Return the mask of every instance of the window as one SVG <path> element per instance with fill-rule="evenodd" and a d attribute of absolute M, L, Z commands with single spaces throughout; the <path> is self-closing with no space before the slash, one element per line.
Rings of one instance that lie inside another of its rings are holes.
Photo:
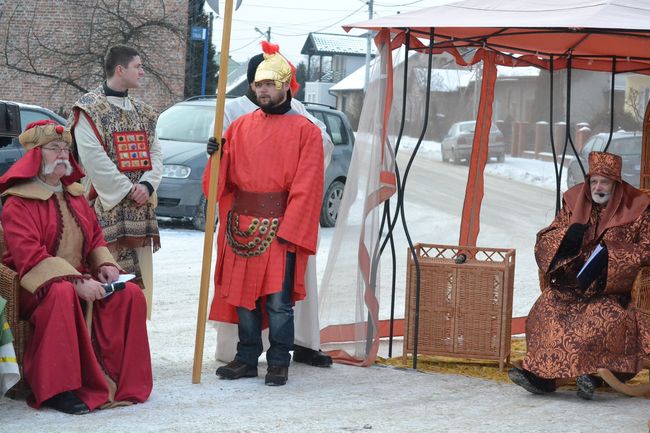
<path fill-rule="evenodd" d="M 27 125 L 33 122 L 41 120 L 56 120 L 51 116 L 44 112 L 27 109 L 23 109 L 20 111 L 21 123 L 21 129 L 24 130 Z"/>
<path fill-rule="evenodd" d="M 331 114 L 325 114 L 326 124 L 334 145 L 343 145 L 347 144 L 348 140 L 347 133 L 343 121 L 339 116 Z"/>
<path fill-rule="evenodd" d="M 175 105 L 160 115 L 156 127 L 156 134 L 159 139 L 180 141 L 205 143 L 213 133 L 214 113 L 214 107 L 210 106 L 186 105 Z"/>
<path fill-rule="evenodd" d="M 615 140 L 613 139 L 609 149 L 612 153 L 623 156 L 626 155 L 641 155 L 641 136 L 636 137 L 632 137 Z"/>

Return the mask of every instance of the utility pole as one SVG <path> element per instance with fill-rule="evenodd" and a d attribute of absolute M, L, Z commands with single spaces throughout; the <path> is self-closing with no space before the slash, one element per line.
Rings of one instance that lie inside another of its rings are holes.
<path fill-rule="evenodd" d="M 369 29 L 367 32 L 367 49 L 365 59 L 365 71 L 364 90 L 364 94 L 367 90 L 370 77 L 370 64 L 371 54 L 372 34 Z M 369 19 L 373 18 L 373 0 L 368 0 Z"/>

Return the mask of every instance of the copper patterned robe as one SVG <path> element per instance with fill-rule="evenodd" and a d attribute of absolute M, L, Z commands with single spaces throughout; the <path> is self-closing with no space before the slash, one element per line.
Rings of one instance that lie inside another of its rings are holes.
<path fill-rule="evenodd" d="M 633 307 L 628 307 L 633 281 L 640 267 L 650 265 L 650 212 L 647 208 L 633 221 L 620 225 L 606 228 L 602 234 L 602 242 L 607 246 L 609 257 L 606 274 L 600 281 L 596 281 L 583 292 L 579 289 L 575 276 L 597 243 L 596 228 L 603 209 L 595 204 L 591 210 L 588 228 L 584 236 L 580 252 L 576 255 L 554 261 L 556 254 L 570 224 L 571 213 L 564 207 L 550 226 L 538 232 L 535 253 L 539 267 L 542 293 L 530 311 L 526 325 L 527 353 L 523 363 L 524 368 L 543 378 L 568 378 L 595 373 L 598 368 L 607 368 L 614 372 L 636 373 L 641 369 L 641 357 L 650 355 L 650 326 Z"/>

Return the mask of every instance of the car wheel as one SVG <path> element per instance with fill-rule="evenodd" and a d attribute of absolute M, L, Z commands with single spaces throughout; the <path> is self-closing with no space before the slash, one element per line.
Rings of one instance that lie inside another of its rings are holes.
<path fill-rule="evenodd" d="M 322 227 L 334 227 L 337 218 L 345 184 L 339 180 L 335 180 L 330 185 L 327 190 L 323 200 L 323 204 L 321 210 L 320 223 Z"/>
<path fill-rule="evenodd" d="M 453 151 L 453 164 L 456 165 L 460 165 L 461 163 L 461 159 L 456 151 Z"/>
<path fill-rule="evenodd" d="M 193 228 L 200 231 L 205 231 L 205 219 L 207 211 L 207 200 L 205 196 L 201 195 L 195 214 L 192 219 Z"/>
<path fill-rule="evenodd" d="M 194 217 L 192 219 L 193 228 L 200 231 L 205 231 L 205 226 L 207 210 L 207 200 L 205 196 L 201 195 Z M 216 227 L 216 222 L 218 222 L 218 211 L 215 220 L 215 229 Z"/>
<path fill-rule="evenodd" d="M 503 154 L 499 154 L 497 157 L 497 162 L 502 163 L 505 161 L 505 155 Z"/>

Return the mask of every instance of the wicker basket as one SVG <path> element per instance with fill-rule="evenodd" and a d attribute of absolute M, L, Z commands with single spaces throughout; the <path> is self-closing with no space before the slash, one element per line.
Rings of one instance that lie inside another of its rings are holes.
<path fill-rule="evenodd" d="M 515 263 L 515 250 L 426 244 L 416 244 L 415 249 L 420 269 L 420 295 L 418 341 L 417 354 L 433 355 L 498 361 L 500 370 L 510 360 L 510 336 L 512 313 L 512 299 Z M 414 353 L 416 304 L 416 268 L 414 260 L 409 250 L 408 255 L 406 301 L 406 331 L 403 360 L 406 365 L 407 356 Z"/>
<path fill-rule="evenodd" d="M 8 322 L 14 338 L 14 347 L 21 376 L 21 380 L 9 391 L 9 397 L 17 397 L 24 394 L 29 390 L 23 378 L 23 359 L 26 343 L 32 334 L 31 325 L 28 321 L 20 319 L 19 312 L 19 307 L 20 285 L 17 273 L 4 265 L 0 263 L 0 296 L 7 300 L 6 309 L 6 314 Z M 4 254 L 5 250 L 5 245 L 3 232 L 0 226 L 0 256 Z"/>

